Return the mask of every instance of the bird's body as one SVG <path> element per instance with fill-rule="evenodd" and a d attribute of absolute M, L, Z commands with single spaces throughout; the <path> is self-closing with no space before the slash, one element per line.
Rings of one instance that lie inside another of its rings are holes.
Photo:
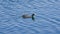
<path fill-rule="evenodd" d="M 24 18 L 31 18 L 33 16 L 26 15 L 21 16 Z"/>
<path fill-rule="evenodd" d="M 26 14 L 22 15 L 23 18 L 32 18 L 32 20 L 34 20 L 34 16 L 35 14 L 30 15 Z"/>

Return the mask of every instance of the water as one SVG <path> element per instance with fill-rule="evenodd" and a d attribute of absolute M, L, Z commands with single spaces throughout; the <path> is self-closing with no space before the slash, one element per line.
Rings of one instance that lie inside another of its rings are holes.
<path fill-rule="evenodd" d="M 0 0 L 0 34 L 60 34 L 60 0 L 25 0 L 27 1 L 23 0 Z M 34 22 L 31 18 L 27 19 L 23 19 L 21 16 L 26 13 L 30 15 L 34 13 L 35 13 L 35 17 L 34 15 L 35 19 L 35 20 Z"/>

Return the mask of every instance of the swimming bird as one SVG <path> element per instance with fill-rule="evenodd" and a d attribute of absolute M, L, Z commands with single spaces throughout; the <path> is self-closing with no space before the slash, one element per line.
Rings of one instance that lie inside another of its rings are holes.
<path fill-rule="evenodd" d="M 21 16 L 25 19 L 26 18 L 32 18 L 32 20 L 35 20 L 34 16 L 35 14 L 30 15 L 26 14 L 25 14 Z"/>

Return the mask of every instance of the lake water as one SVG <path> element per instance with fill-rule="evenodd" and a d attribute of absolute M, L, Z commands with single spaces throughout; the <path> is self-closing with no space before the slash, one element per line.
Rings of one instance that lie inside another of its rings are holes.
<path fill-rule="evenodd" d="M 60 34 L 60 0 L 0 0 L 0 34 Z M 25 19 L 24 20 L 21 16 L 24 14 L 27 14 L 32 15 L 34 12 L 35 16 L 33 17 L 35 17 L 35 21 L 34 22 L 31 18 Z"/>

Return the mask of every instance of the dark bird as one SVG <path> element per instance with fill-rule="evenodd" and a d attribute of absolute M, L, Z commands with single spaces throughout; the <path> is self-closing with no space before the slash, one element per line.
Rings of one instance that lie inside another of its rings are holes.
<path fill-rule="evenodd" d="M 22 15 L 23 18 L 32 18 L 32 20 L 35 20 L 34 15 L 36 14 L 32 14 L 31 16 L 27 14 Z"/>

